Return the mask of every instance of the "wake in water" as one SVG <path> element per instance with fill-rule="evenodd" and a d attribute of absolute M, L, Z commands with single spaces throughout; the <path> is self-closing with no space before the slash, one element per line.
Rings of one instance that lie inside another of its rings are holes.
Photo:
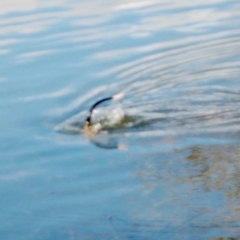
<path fill-rule="evenodd" d="M 119 132 L 127 136 L 134 134 L 139 137 L 144 136 L 165 136 L 173 134 L 200 134 L 215 138 L 230 136 L 235 138 L 240 129 L 240 57 L 236 49 L 240 49 L 239 30 L 218 34 L 213 34 L 206 39 L 191 39 L 184 47 L 182 42 L 173 49 L 168 49 L 108 70 L 98 74 L 102 77 L 118 78 L 118 83 L 100 87 L 90 92 L 79 101 L 79 105 L 94 102 L 103 98 L 109 92 L 122 92 L 125 96 L 120 102 L 112 97 L 107 101 L 100 102 L 91 112 L 92 129 L 96 137 L 107 131 L 109 136 Z M 78 134 L 86 127 L 85 121 L 87 114 L 86 109 L 59 124 L 56 128 L 59 132 Z"/>

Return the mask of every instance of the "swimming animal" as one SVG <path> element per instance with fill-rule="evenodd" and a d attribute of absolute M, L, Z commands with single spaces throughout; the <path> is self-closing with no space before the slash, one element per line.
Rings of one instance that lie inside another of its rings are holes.
<path fill-rule="evenodd" d="M 118 100 L 122 99 L 124 95 L 123 93 L 119 93 L 119 94 L 114 95 L 110 97 L 104 98 L 98 101 L 94 104 L 93 104 L 88 112 L 88 114 L 85 121 L 84 128 L 84 132 L 89 134 L 90 132 L 90 135 L 97 133 L 99 133 L 101 128 L 101 127 L 100 123 L 99 123 L 92 125 L 91 118 L 92 118 L 92 114 L 95 108 L 100 104 L 106 101 L 113 100 Z M 101 131 L 102 132 L 100 133 L 104 133 L 104 131 Z"/>

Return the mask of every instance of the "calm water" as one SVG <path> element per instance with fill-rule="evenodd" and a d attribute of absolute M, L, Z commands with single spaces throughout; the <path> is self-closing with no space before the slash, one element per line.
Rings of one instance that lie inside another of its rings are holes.
<path fill-rule="evenodd" d="M 99 239 L 160 239 L 235 240 L 240 239 L 240 36 L 240 1 L 223 0 L 181 1 L 174 0 L 130 1 L 97 1 L 56 0 L 44 1 L 37 0 L 13 1 L 1 0 L 0 7 L 0 149 L 0 187 L 1 193 L 0 238 L 21 240 L 40 239 L 48 240 Z M 88 109 L 97 100 L 121 92 L 126 95 L 119 103 L 112 103 L 111 108 L 121 108 L 127 117 L 123 123 L 112 128 L 109 134 L 99 134 L 90 141 L 84 134 L 80 134 Z"/>

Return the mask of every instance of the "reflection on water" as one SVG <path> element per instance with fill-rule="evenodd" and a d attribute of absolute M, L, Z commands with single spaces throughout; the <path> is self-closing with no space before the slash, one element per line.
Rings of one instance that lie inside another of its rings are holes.
<path fill-rule="evenodd" d="M 182 228 L 182 222 L 188 222 L 191 227 L 184 230 L 181 236 L 198 236 L 198 232 L 203 236 L 212 229 L 212 232 L 222 232 L 226 231 L 229 237 L 234 236 L 239 230 L 239 178 L 239 150 L 238 146 L 195 146 L 191 147 L 186 151 L 179 150 L 155 153 L 151 155 L 147 154 L 142 155 L 139 165 L 139 169 L 136 173 L 138 177 L 144 179 L 142 187 L 142 196 L 143 200 L 132 199 L 133 212 L 134 218 L 139 218 L 139 222 L 150 222 L 159 223 L 158 227 L 165 230 L 164 222 L 169 222 L 177 228 Z M 178 209 L 170 212 L 166 210 L 169 206 L 173 209 Z M 189 235 L 184 232 L 186 231 L 192 232 Z M 138 212 L 139 207 L 143 210 Z"/>
<path fill-rule="evenodd" d="M 43 1 L 35 0 L 13 1 L 2 0 L 0 4 L 0 89 L 1 169 L 0 173 L 1 203 L 0 233 L 1 239 L 174 239 L 206 239 L 213 240 L 240 239 L 239 203 L 240 199 L 239 182 L 240 85 L 239 81 L 240 73 L 240 6 L 238 1 L 213 0 L 207 1 L 177 1 L 173 0 L 129 1 L 83 1 L 57 0 Z M 97 101 L 121 92 L 125 94 L 121 101 L 97 108 L 94 114 L 94 124 L 101 124 L 102 132 L 90 138 L 94 145 L 81 133 L 89 108 Z M 106 148 L 121 149 L 110 151 Z"/>

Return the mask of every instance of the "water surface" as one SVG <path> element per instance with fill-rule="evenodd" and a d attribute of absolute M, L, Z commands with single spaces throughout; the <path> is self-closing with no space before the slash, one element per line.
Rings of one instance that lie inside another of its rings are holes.
<path fill-rule="evenodd" d="M 0 93 L 1 169 L 0 173 L 1 205 L 0 231 L 1 239 L 192 239 L 240 239 L 240 219 L 239 214 L 240 192 L 240 151 L 239 147 L 240 121 L 240 6 L 238 1 L 213 0 L 209 1 L 123 1 L 84 1 L 56 0 L 46 1 L 28 0 L 20 3 L 16 1 L 1 1 L 0 6 Z M 127 121 L 112 128 L 108 135 L 98 135 L 91 142 L 81 131 L 88 110 L 95 101 L 120 92 L 126 94 L 120 103 L 111 103 L 112 109 L 119 105 L 127 117 Z M 112 138 L 116 148 L 107 149 Z"/>

